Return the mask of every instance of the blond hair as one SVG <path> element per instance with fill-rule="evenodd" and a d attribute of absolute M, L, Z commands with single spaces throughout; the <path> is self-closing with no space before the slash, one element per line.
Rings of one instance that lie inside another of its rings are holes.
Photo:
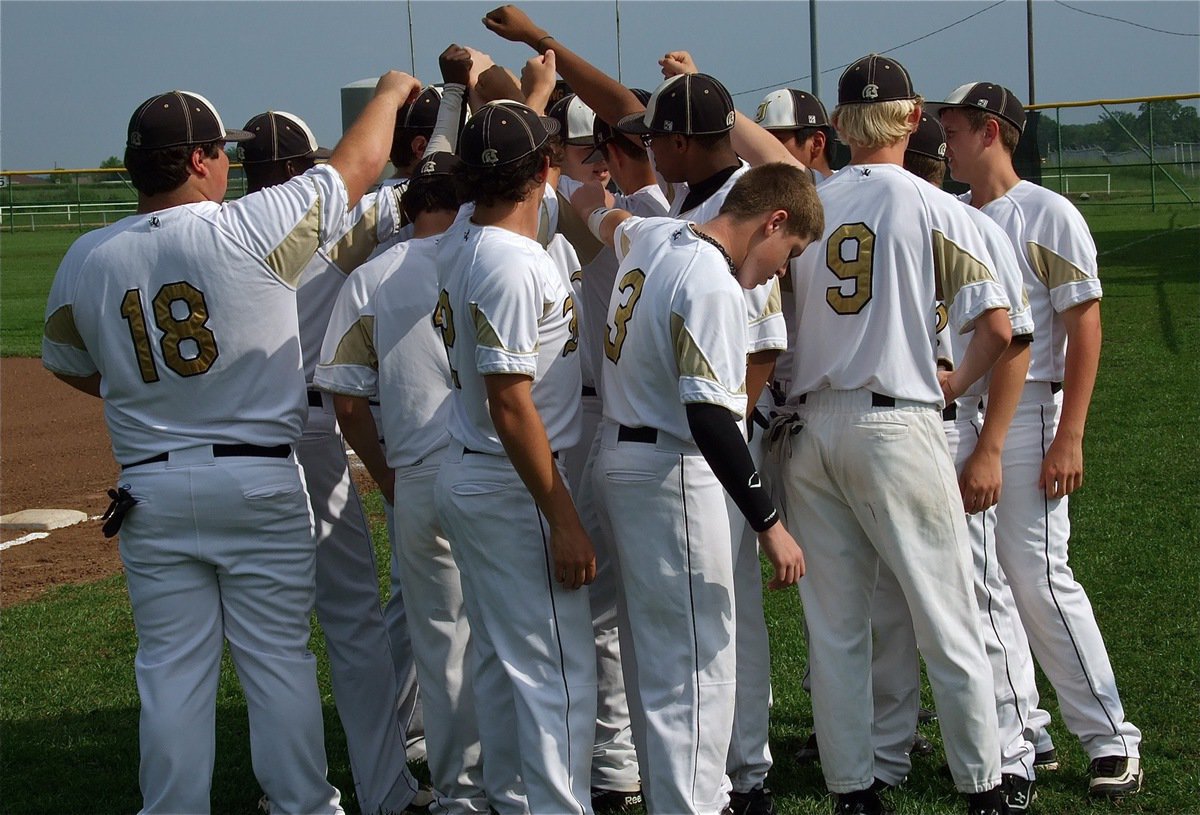
<path fill-rule="evenodd" d="M 914 111 L 924 101 L 919 95 L 913 99 L 866 103 L 843 104 L 836 107 L 830 120 L 836 129 L 839 140 L 853 147 L 871 149 L 890 146 L 910 135 L 916 126 L 908 121 Z"/>

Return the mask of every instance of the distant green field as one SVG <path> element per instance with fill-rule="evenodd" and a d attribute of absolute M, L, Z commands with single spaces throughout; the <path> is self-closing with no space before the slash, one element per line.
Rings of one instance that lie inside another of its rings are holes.
<path fill-rule="evenodd" d="M 1200 364 L 1200 210 L 1157 212 L 1112 209 L 1086 212 L 1097 239 L 1105 291 L 1103 356 L 1085 444 L 1086 486 L 1072 498 L 1074 571 L 1088 591 L 1106 639 L 1128 717 L 1143 730 L 1146 790 L 1116 806 L 1086 801 L 1087 757 L 1064 727 L 1051 688 L 1042 680 L 1043 704 L 1055 718 L 1051 727 L 1064 767 L 1041 777 L 1035 812 L 1044 815 L 1139 813 L 1175 814 L 1200 812 L 1200 605 L 1196 574 L 1200 464 L 1195 435 Z M 0 735 L 3 739 L 3 811 L 17 813 L 124 812 L 137 810 L 137 695 L 132 666 L 136 646 L 123 581 L 116 577 L 93 585 L 63 588 L 38 601 L 5 610 L 0 632 Z M 773 651 L 773 750 L 776 763 L 769 779 L 781 815 L 827 813 L 830 808 L 818 767 L 798 765 L 792 757 L 811 729 L 810 701 L 800 686 L 806 658 L 797 592 L 771 593 L 766 606 Z M 53 269 L 71 235 L 0 235 L 4 353 L 36 353 L 42 305 Z M 218 762 L 214 784 L 214 812 L 251 812 L 259 794 L 250 766 L 244 698 L 226 662 L 218 702 Z M 902 815 L 950 815 L 964 808 L 941 769 L 944 759 L 936 726 L 924 730 L 938 749 L 931 759 L 918 759 L 907 784 L 890 798 Z M 320 664 L 331 778 L 343 792 L 349 809 L 355 804 L 343 737 L 334 710 L 319 627 L 312 643 Z M 383 591 L 388 560 L 377 494 L 370 498 Z M 9 321 L 18 299 L 30 315 L 18 323 Z"/>

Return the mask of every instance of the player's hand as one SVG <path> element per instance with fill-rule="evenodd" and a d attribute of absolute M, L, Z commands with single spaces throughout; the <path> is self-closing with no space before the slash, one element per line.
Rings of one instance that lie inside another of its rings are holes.
<path fill-rule="evenodd" d="M 589 537 L 581 525 L 577 523 L 568 528 L 551 527 L 550 543 L 555 572 L 555 579 L 567 589 L 573 590 L 593 582 L 596 574 L 596 561 L 593 547 Z"/>
<path fill-rule="evenodd" d="M 488 54 L 472 47 L 468 46 L 465 48 L 471 57 L 471 69 L 468 87 L 473 88 L 477 83 L 481 74 L 495 66 L 493 58 Z"/>
<path fill-rule="evenodd" d="M 597 181 L 591 180 L 584 183 L 571 196 L 571 205 L 584 221 L 598 207 L 613 207 L 615 200 L 614 196 L 602 185 Z"/>
<path fill-rule="evenodd" d="M 781 522 L 778 522 L 757 536 L 761 549 L 772 565 L 774 574 L 768 585 L 772 591 L 795 585 L 805 573 L 805 560 L 802 550 Z"/>
<path fill-rule="evenodd" d="M 1064 497 L 1072 493 L 1082 485 L 1084 467 L 1083 460 L 1082 441 L 1057 436 L 1048 449 L 1043 461 L 1038 485 L 1045 493 L 1048 498 L 1055 499 Z"/>
<path fill-rule="evenodd" d="M 395 70 L 391 70 L 384 74 L 377 83 L 374 95 L 394 94 L 399 98 L 398 107 L 416 99 L 422 89 L 419 81 L 407 73 Z"/>
<path fill-rule="evenodd" d="M 439 57 L 439 66 L 444 82 L 462 85 L 469 88 L 472 72 L 473 62 L 470 50 L 457 44 L 450 44 Z"/>
<path fill-rule="evenodd" d="M 523 42 L 531 46 L 535 46 L 538 40 L 546 36 L 546 32 L 536 26 L 526 13 L 514 5 L 505 5 L 488 12 L 483 19 L 484 26 L 489 30 L 507 40 L 515 42 Z"/>
<path fill-rule="evenodd" d="M 521 89 L 526 99 L 526 103 L 540 115 L 545 113 L 546 103 L 554 90 L 557 74 L 555 63 L 555 55 L 553 50 L 548 50 L 543 54 L 536 56 L 527 61 L 523 67 L 521 77 Z"/>
<path fill-rule="evenodd" d="M 1002 483 L 1002 467 L 1000 455 L 977 448 L 964 463 L 959 480 L 960 490 L 965 510 L 969 515 L 981 512 L 997 504 L 1000 498 Z"/>
<path fill-rule="evenodd" d="M 954 372 L 941 369 L 937 370 L 937 377 L 946 405 L 950 404 L 961 395 L 952 379 Z"/>
<path fill-rule="evenodd" d="M 699 72 L 689 52 L 683 50 L 668 52 L 659 62 L 663 76 L 667 78 L 683 74 L 693 74 Z"/>
<path fill-rule="evenodd" d="M 505 67 L 498 65 L 493 65 L 480 74 L 473 90 L 481 104 L 499 100 L 511 100 L 524 103 L 525 99 L 516 77 Z"/>

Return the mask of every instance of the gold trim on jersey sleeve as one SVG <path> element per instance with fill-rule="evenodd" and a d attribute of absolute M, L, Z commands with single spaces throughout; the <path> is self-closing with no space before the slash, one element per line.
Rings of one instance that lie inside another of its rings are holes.
<path fill-rule="evenodd" d="M 47 319 L 44 328 L 44 336 L 51 342 L 61 345 L 67 345 L 83 351 L 87 350 L 84 341 L 79 333 L 73 317 L 73 307 L 68 304 L 60 307 Z"/>
<path fill-rule="evenodd" d="M 295 286 L 301 275 L 320 245 L 321 201 L 318 197 L 292 230 L 264 260 L 277 277 L 290 286 Z"/>
<path fill-rule="evenodd" d="M 349 274 L 365 262 L 371 253 L 378 245 L 378 200 L 366 209 L 352 228 L 329 248 L 329 256 L 331 260 L 343 274 Z"/>
<path fill-rule="evenodd" d="M 374 315 L 362 315 L 350 327 L 339 341 L 332 360 L 321 364 L 326 365 L 359 365 L 378 370 L 378 359 L 373 340 Z"/>
<path fill-rule="evenodd" d="M 548 247 L 554 233 L 551 232 L 550 213 L 548 204 L 544 196 L 541 205 L 539 208 L 539 221 L 537 237 L 537 241 L 544 249 Z"/>
<path fill-rule="evenodd" d="M 499 338 L 497 333 L 488 321 L 487 318 L 475 303 L 470 303 L 470 309 L 475 327 L 476 343 L 481 346 L 508 351 Z"/>
<path fill-rule="evenodd" d="M 631 241 L 627 234 L 624 230 L 620 230 L 620 255 L 622 259 L 628 254 L 631 248 Z"/>
<path fill-rule="evenodd" d="M 558 232 L 562 234 L 572 246 L 583 265 L 589 264 L 604 247 L 591 233 L 583 219 L 578 214 L 564 196 L 556 192 L 559 206 L 559 213 Z"/>
<path fill-rule="evenodd" d="M 996 280 L 993 271 L 985 264 L 948 238 L 945 234 L 937 230 L 932 231 L 933 252 L 936 280 L 939 285 L 939 297 L 948 307 L 952 305 L 959 291 L 967 285 Z"/>
<path fill-rule="evenodd" d="M 1076 282 L 1083 282 L 1091 279 L 1088 274 L 1069 261 L 1048 248 L 1031 241 L 1027 245 L 1029 261 L 1033 270 L 1038 278 L 1047 288 L 1052 290 L 1060 286 Z"/>
<path fill-rule="evenodd" d="M 679 314 L 671 313 L 671 328 L 676 360 L 681 377 L 692 377 L 705 379 L 720 384 L 718 377 L 712 365 L 685 326 L 683 318 Z"/>
<path fill-rule="evenodd" d="M 750 321 L 750 325 L 756 325 L 763 322 L 769 318 L 782 312 L 782 299 L 779 278 L 773 278 L 769 283 L 771 288 L 766 303 L 762 312 Z"/>

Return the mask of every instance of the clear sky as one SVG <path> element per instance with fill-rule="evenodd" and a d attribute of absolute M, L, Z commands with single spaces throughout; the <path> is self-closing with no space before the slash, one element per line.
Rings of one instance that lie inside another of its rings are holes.
<path fill-rule="evenodd" d="M 128 117 L 144 98 L 175 87 L 200 92 L 213 101 L 230 128 L 268 108 L 288 110 L 307 120 L 322 144 L 333 145 L 341 133 L 340 86 L 393 69 L 414 70 L 424 82 L 438 81 L 436 57 L 450 41 L 475 45 L 516 70 L 533 52 L 487 33 L 479 20 L 496 2 L 414 0 L 410 2 L 264 2 L 71 2 L 4 0 L 0 4 L 0 169 L 95 167 L 109 155 L 122 155 Z M 523 4 L 535 21 L 603 69 L 616 75 L 619 10 L 621 75 L 626 85 L 654 88 L 661 79 L 655 60 L 666 50 L 688 48 L 701 69 L 725 81 L 740 109 L 752 113 L 766 91 L 786 84 L 810 90 L 809 2 L 660 2 L 649 0 L 547 0 Z M 821 97 L 832 108 L 840 67 L 871 51 L 887 52 L 908 67 L 918 91 L 935 100 L 968 80 L 994 80 L 1028 97 L 1025 0 L 944 0 L 940 2 L 816 0 Z M 1037 0 L 1034 4 L 1036 102 L 1049 102 L 1193 92 L 1200 88 L 1200 2 L 1099 2 L 1095 0 Z M 409 48 L 410 7 L 415 56 Z"/>

